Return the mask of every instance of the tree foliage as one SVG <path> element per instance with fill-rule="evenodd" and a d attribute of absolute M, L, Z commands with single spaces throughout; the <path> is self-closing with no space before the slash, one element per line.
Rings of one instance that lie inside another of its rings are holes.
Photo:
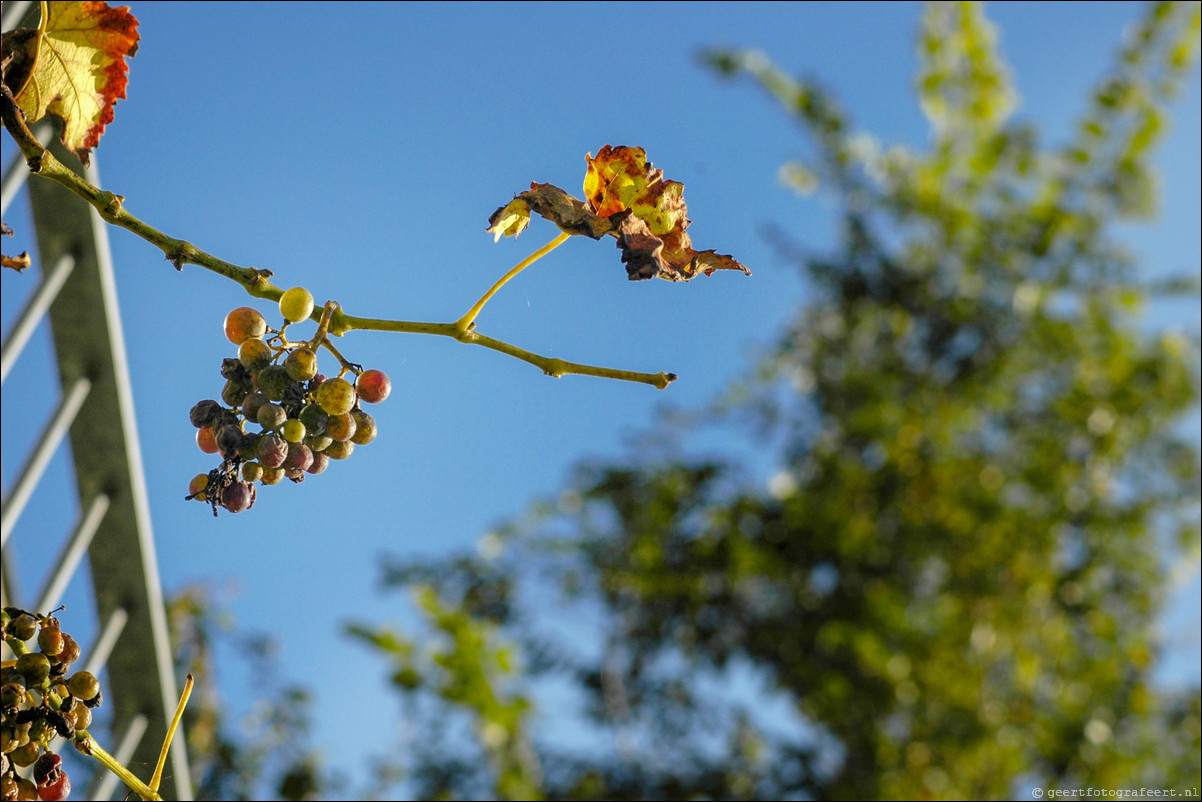
<path fill-rule="evenodd" d="M 1195 787 L 1199 784 L 1199 694 L 1169 695 L 1150 683 L 1169 559 L 1197 559 L 1199 451 L 1175 424 L 1199 402 L 1198 344 L 1178 334 L 1141 332 L 1136 313 L 1152 291 L 1114 237 L 1116 222 L 1152 214 L 1156 193 L 1148 157 L 1166 125 L 1166 106 L 1193 68 L 1199 43 L 1198 3 L 1151 5 L 1094 91 L 1069 143 L 1048 147 L 1032 124 L 1011 116 L 1017 100 L 992 27 L 976 4 L 932 4 L 921 21 L 918 97 L 932 131 L 928 150 L 884 145 L 853 127 L 834 99 L 815 84 L 786 76 L 757 53 L 713 52 L 707 60 L 722 75 L 748 77 L 773 95 L 809 136 L 815 158 L 788 171 L 801 189 L 823 185 L 841 203 L 837 251 L 804 259 L 816 299 L 801 306 L 758 373 L 732 390 L 725 408 L 756 421 L 786 467 L 768 489 L 749 483 L 736 460 L 656 460 L 585 467 L 557 505 L 491 539 L 488 554 L 392 566 L 388 585 L 418 585 L 430 628 L 421 639 L 359 625 L 353 633 L 393 660 L 410 717 L 440 727 L 402 767 L 420 797 L 585 798 L 1005 798 L 1034 786 Z M 564 714 L 533 735 L 530 700 L 553 694 Z"/>

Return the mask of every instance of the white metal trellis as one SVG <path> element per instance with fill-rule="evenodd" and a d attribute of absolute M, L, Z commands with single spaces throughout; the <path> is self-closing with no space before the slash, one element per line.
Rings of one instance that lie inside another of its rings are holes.
<path fill-rule="evenodd" d="M 5 381 L 30 337 L 44 322 L 50 326 L 62 391 L 60 399 L 0 504 L 0 543 L 3 549 L 2 603 L 46 613 L 56 605 L 87 554 L 98 619 L 96 641 L 84 645 L 84 668 L 100 676 L 105 687 L 104 707 L 112 711 L 112 731 L 104 745 L 126 765 L 153 767 L 178 698 L 137 435 L 106 226 L 92 208 L 57 184 L 35 179 L 26 184 L 37 240 L 36 262 L 42 271 L 42 281 L 4 338 L 0 360 L 0 381 Z M 19 517 L 37 515 L 25 506 L 65 438 L 69 441 L 81 514 L 70 533 L 40 535 L 40 549 L 58 542 L 58 559 L 50 578 L 34 598 L 12 598 L 17 585 L 10 573 L 17 538 L 10 538 Z M 165 798 L 191 799 L 192 791 L 183 737 L 175 738 L 161 792 Z M 2 206 L 6 213 L 29 174 L 18 148 L 5 136 Z M 99 770 L 85 798 L 106 800 L 116 792 L 117 777 Z M 95 161 L 87 170 L 55 142 L 50 144 L 57 157 L 99 186 Z M 28 3 L 5 3 L 3 28 L 9 31 L 27 10 Z M 48 130 L 39 133 L 43 142 L 53 139 Z"/>

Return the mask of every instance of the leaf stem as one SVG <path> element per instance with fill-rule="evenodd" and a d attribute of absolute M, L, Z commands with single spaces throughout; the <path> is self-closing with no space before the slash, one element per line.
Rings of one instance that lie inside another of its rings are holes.
<path fill-rule="evenodd" d="M 0 117 L 25 156 L 31 172 L 60 184 L 93 206 L 104 220 L 131 232 L 162 250 L 169 261 L 179 269 L 185 264 L 194 264 L 237 282 L 252 296 L 278 302 L 284 291 L 272 283 L 270 270 L 241 267 L 214 257 L 188 242 L 170 237 L 147 224 L 124 209 L 122 196 L 99 189 L 63 164 L 33 136 L 7 87 L 1 87 Z M 666 372 L 652 374 L 586 365 L 541 356 L 503 341 L 481 335 L 472 325 L 481 308 L 498 289 L 531 264 L 564 242 L 570 236 L 565 233 L 558 236 L 505 274 L 464 316 L 454 323 L 421 322 L 353 317 L 336 308 L 328 321 L 329 334 L 339 336 L 356 329 L 439 335 L 482 346 L 520 359 L 538 367 L 550 376 L 587 375 L 648 384 L 661 389 L 677 377 Z M 325 311 L 314 309 L 309 318 L 319 322 Z"/>
<path fill-rule="evenodd" d="M 88 734 L 81 737 L 76 737 L 74 742 L 77 749 L 84 754 L 95 759 L 116 775 L 143 800 L 157 801 L 162 799 L 158 793 L 140 780 L 114 757 L 106 751 Z"/>
<path fill-rule="evenodd" d="M 157 793 L 162 778 L 162 774 L 172 740 L 181 720 L 194 683 L 193 675 L 189 673 L 186 678 L 185 684 L 176 710 L 165 737 L 155 769 L 149 784 L 150 789 Z"/>
<path fill-rule="evenodd" d="M 565 232 L 561 232 L 558 236 L 523 260 L 499 279 L 455 324 L 459 331 L 465 333 L 472 327 L 473 322 L 489 299 L 503 286 L 513 278 L 536 261 L 549 253 L 567 240 L 571 236 Z"/>

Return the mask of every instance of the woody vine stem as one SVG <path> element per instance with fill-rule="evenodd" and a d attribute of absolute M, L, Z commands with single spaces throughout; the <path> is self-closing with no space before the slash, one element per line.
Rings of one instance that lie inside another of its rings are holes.
<path fill-rule="evenodd" d="M 161 249 L 167 259 L 179 269 L 185 264 L 194 264 L 237 282 L 252 296 L 278 302 L 283 290 L 272 283 L 270 270 L 244 268 L 218 258 L 181 239 L 170 237 L 125 210 L 124 197 L 96 187 L 61 162 L 34 137 L 7 87 L 3 87 L 0 110 L 4 125 L 20 148 L 32 173 L 60 184 L 93 206 L 105 221 L 125 229 Z M 532 364 L 550 376 L 585 375 L 646 384 L 662 389 L 678 377 L 669 372 L 647 373 L 576 363 L 540 355 L 504 341 L 489 337 L 476 330 L 474 321 L 491 296 L 517 274 L 568 239 L 569 234 L 561 233 L 547 245 L 536 251 L 505 274 L 459 320 L 449 323 L 422 322 L 352 316 L 345 313 L 337 304 L 329 320 L 328 333 L 338 337 L 356 329 L 438 335 L 491 349 Z M 311 316 L 314 321 L 321 317 L 322 308 L 318 307 Z M 336 354 L 329 339 L 321 343 Z"/>

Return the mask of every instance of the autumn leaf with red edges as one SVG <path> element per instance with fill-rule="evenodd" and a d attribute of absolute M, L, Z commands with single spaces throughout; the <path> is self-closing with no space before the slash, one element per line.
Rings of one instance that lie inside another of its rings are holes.
<path fill-rule="evenodd" d="M 51 114 L 64 121 L 61 138 L 65 146 L 85 163 L 112 118 L 116 100 L 125 98 L 128 79 L 127 58 L 135 54 L 138 44 L 137 21 L 126 7 L 113 8 L 98 0 L 44 3 L 45 16 L 37 32 L 15 31 L 7 36 L 4 57 L 4 80 L 19 106 L 31 123 Z"/>
<path fill-rule="evenodd" d="M 700 273 L 710 274 L 717 270 L 732 269 L 750 275 L 750 270 L 730 256 L 693 249 L 686 229 L 689 225 L 682 183 L 663 179 L 663 171 L 653 168 L 642 148 L 605 145 L 595 157 L 588 154 L 583 202 L 553 185 L 536 183 L 490 217 L 489 231 L 497 238 L 519 234 L 528 224 L 530 213 L 534 212 L 553 222 L 567 233 L 584 235 L 596 239 L 608 234 L 616 237 L 630 280 L 638 280 L 658 277 L 674 281 L 688 281 Z"/>

